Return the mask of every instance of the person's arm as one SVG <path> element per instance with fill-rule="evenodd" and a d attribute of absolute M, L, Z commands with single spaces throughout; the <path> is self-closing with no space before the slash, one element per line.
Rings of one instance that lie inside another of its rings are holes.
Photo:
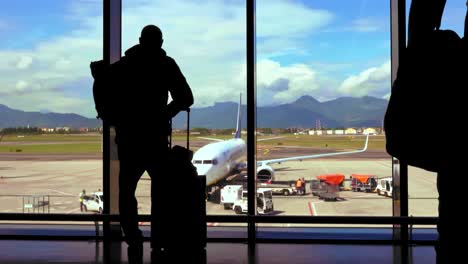
<path fill-rule="evenodd" d="M 173 100 L 168 104 L 168 112 L 169 118 L 173 118 L 176 115 L 181 111 L 189 108 L 194 102 L 193 94 L 185 78 L 180 69 L 174 60 L 170 58 L 171 72 L 171 77 L 174 79 L 171 82 L 169 89 L 171 96 Z"/>

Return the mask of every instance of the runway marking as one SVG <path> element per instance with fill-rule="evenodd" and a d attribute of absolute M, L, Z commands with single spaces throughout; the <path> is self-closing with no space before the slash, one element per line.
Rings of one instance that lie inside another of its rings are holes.
<path fill-rule="evenodd" d="M 309 212 L 311 216 L 318 216 L 317 209 L 316 211 L 315 203 L 309 201 L 308 204 Z"/>

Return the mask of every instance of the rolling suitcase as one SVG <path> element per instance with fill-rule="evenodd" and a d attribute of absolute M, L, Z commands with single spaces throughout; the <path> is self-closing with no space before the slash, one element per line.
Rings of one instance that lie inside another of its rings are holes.
<path fill-rule="evenodd" d="M 186 148 L 176 145 L 172 147 L 172 133 L 170 134 L 169 143 L 169 168 L 166 172 L 166 176 L 161 178 L 168 179 L 166 183 L 159 185 L 163 188 L 157 188 L 156 205 L 155 207 L 157 212 L 153 214 L 154 220 L 152 226 L 152 245 L 153 251 L 158 251 L 186 253 L 187 251 L 196 252 L 205 250 L 206 246 L 207 231 L 206 218 L 206 180 L 205 176 L 198 176 L 196 169 L 192 163 L 193 152 L 189 148 L 189 140 L 190 108 L 187 111 L 187 135 Z"/>

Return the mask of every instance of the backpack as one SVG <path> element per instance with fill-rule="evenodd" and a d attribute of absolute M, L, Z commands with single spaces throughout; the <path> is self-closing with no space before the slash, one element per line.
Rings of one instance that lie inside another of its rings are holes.
<path fill-rule="evenodd" d="M 90 62 L 92 63 L 90 65 L 92 75 L 94 79 L 93 86 L 93 96 L 95 104 L 95 107 L 97 114 L 96 118 L 98 118 L 106 122 L 111 125 L 115 125 L 117 120 L 119 109 L 117 101 L 117 96 L 118 88 L 117 84 L 119 83 L 118 78 L 117 68 L 116 64 L 108 64 L 106 65 L 104 60 Z"/>
<path fill-rule="evenodd" d="M 464 52 L 462 40 L 456 33 L 450 30 L 434 30 L 419 48 L 408 46 L 403 52 L 403 59 L 400 63 L 396 79 L 392 86 L 392 91 L 384 120 L 384 128 L 386 136 L 386 150 L 392 156 L 409 165 L 435 172 L 440 171 L 454 156 L 455 147 L 453 143 L 443 137 L 440 132 L 435 130 L 447 126 L 455 126 L 456 122 L 460 122 L 461 106 L 461 96 L 457 96 L 457 92 L 464 88 L 463 72 L 464 68 Z"/>

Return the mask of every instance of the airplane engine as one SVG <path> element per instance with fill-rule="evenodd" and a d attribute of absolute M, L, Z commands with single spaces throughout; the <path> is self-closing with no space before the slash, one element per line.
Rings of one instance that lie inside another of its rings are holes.
<path fill-rule="evenodd" d="M 272 180 L 273 180 L 275 173 L 273 168 L 269 166 L 265 165 L 262 166 L 257 168 L 257 179 L 262 182 L 266 182 Z"/>

